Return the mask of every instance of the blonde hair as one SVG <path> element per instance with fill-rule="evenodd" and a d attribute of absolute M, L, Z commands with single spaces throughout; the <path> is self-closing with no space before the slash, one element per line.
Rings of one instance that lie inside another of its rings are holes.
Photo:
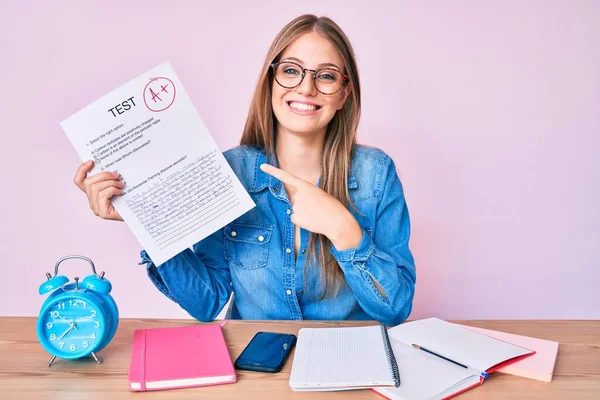
<path fill-rule="evenodd" d="M 275 118 L 271 102 L 273 75 L 270 65 L 275 62 L 288 45 L 301 36 L 314 31 L 329 40 L 334 46 L 343 60 L 345 72 L 349 77 L 350 94 L 346 100 L 342 109 L 337 111 L 327 128 L 323 153 L 320 188 L 349 207 L 353 207 L 348 190 L 348 178 L 350 170 L 352 151 L 356 141 L 356 134 L 361 112 L 360 101 L 360 84 L 354 52 L 348 39 L 339 26 L 329 18 L 306 14 L 296 18 L 284 27 L 275 38 L 267 54 L 251 104 L 240 144 L 262 149 L 266 152 L 268 160 L 272 160 L 275 154 Z M 318 256 L 322 279 L 319 299 L 336 296 L 345 282 L 343 272 L 329 251 L 331 243 L 325 235 L 311 233 L 308 249 L 309 256 L 316 262 L 318 249 Z M 304 273 L 305 284 L 307 270 L 305 266 Z"/>

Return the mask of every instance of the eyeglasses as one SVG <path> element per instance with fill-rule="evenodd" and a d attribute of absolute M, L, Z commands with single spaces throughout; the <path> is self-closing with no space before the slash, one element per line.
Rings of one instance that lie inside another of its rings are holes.
<path fill-rule="evenodd" d="M 333 68 L 327 68 L 315 70 L 304 68 L 295 62 L 287 61 L 270 64 L 274 72 L 275 79 L 280 86 L 289 89 L 293 89 L 301 84 L 305 76 L 307 71 L 313 75 L 313 83 L 316 89 L 321 93 L 327 95 L 331 95 L 339 92 L 348 81 L 350 77 Z"/>

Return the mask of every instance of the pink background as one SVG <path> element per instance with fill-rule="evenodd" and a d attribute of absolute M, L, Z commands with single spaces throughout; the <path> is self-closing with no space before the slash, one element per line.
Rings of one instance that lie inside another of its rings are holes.
<path fill-rule="evenodd" d="M 274 36 L 292 17 L 308 12 L 332 16 L 348 34 L 357 54 L 364 95 L 359 141 L 381 147 L 394 158 L 404 184 L 413 225 L 412 247 L 417 261 L 417 291 L 412 317 L 487 318 L 600 319 L 600 161 L 600 1 L 380 1 L 376 6 L 363 2 L 302 0 L 295 5 L 280 1 L 245 2 L 73 1 L 0 1 L 0 104 L 2 127 L 1 257 L 0 272 L 5 283 L 0 295 L 0 315 L 37 315 L 43 300 L 36 289 L 60 257 L 74 253 L 89 256 L 111 281 L 123 317 L 187 317 L 186 313 L 154 288 L 137 262 L 140 246 L 125 224 L 96 219 L 72 179 L 80 160 L 58 123 L 108 92 L 163 61 L 170 61 L 222 151 L 237 144 L 264 55 Z M 88 275 L 87 263 L 70 262 L 60 268 L 68 277 Z"/>

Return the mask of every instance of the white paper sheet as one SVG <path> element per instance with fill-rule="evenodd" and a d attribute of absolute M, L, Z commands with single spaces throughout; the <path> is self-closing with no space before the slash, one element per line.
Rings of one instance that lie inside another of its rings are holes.
<path fill-rule="evenodd" d="M 391 341 L 393 352 L 397 362 L 402 384 L 397 388 L 375 388 L 376 391 L 381 393 L 386 397 L 393 400 L 426 400 L 443 398 L 447 392 L 455 393 L 459 388 L 466 388 L 479 382 L 479 374 L 473 374 L 472 370 L 462 368 L 416 349 L 411 346 L 392 339 Z"/>
<path fill-rule="evenodd" d="M 205 126 L 169 63 L 165 62 L 97 100 L 60 124 L 83 161 L 94 159 L 96 164 L 91 174 L 107 171 L 118 171 L 126 183 L 123 196 L 113 197 L 112 203 L 157 266 L 216 231 L 254 207 L 254 203 L 233 172 Z"/>
<path fill-rule="evenodd" d="M 465 328 L 437 318 L 428 318 L 415 321 L 407 322 L 389 329 L 388 334 L 390 338 L 409 345 L 416 344 L 470 367 L 480 372 L 486 371 L 497 364 L 516 357 L 531 353 L 531 351 L 469 330 Z"/>

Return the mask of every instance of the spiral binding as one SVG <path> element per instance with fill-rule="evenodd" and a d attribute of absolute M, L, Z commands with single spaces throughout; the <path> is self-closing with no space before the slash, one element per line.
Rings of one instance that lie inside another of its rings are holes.
<path fill-rule="evenodd" d="M 391 371 L 392 377 L 394 381 L 395 387 L 400 387 L 400 379 L 398 367 L 391 345 L 389 337 L 385 326 L 381 325 L 382 337 L 383 335 L 386 357 Z"/>

